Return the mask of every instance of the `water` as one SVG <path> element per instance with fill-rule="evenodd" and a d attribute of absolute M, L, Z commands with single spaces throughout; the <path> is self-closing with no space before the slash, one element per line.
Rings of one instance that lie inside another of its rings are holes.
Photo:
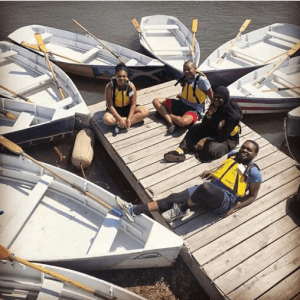
<path fill-rule="evenodd" d="M 84 33 L 71 19 L 77 20 L 86 28 L 98 38 L 112 42 L 139 52 L 145 53 L 139 43 L 138 34 L 129 20 L 134 17 L 139 21 L 144 16 L 148 15 L 163 14 L 175 16 L 183 22 L 187 27 L 191 29 L 192 18 L 199 18 L 199 27 L 196 37 L 200 45 L 201 51 L 200 64 L 214 50 L 223 43 L 235 37 L 240 27 L 247 18 L 252 20 L 246 31 L 251 31 L 275 23 L 289 23 L 300 25 L 299 11 L 300 7 L 300 2 L 255 2 L 236 2 L 194 1 L 190 2 L 172 1 L 158 2 L 142 1 L 138 2 L 124 1 L 109 2 L 99 1 L 86 2 L 82 1 L 52 2 L 48 1 L 36 2 L 6 2 L 0 2 L 0 40 L 8 40 L 7 35 L 20 27 L 32 24 L 39 24 L 80 33 Z M 277 147 L 281 147 L 284 141 L 283 126 L 283 119 L 287 114 L 276 114 L 276 116 L 259 117 L 255 116 L 245 116 L 243 121 L 252 128 L 266 138 Z M 70 75 L 88 105 L 104 100 L 104 89 L 107 82 Z M 137 84 L 138 89 L 154 84 L 153 82 L 142 82 Z"/>
<path fill-rule="evenodd" d="M 27 2 L 0 1 L 0 40 L 8 40 L 7 36 L 15 30 L 23 26 L 34 24 L 39 24 L 79 33 L 84 33 L 71 19 L 75 19 L 98 38 L 144 53 L 139 43 L 138 34 L 129 20 L 134 17 L 140 22 L 141 17 L 149 15 L 162 14 L 175 16 L 191 29 L 192 18 L 199 18 L 199 28 L 196 36 L 201 49 L 201 55 L 200 64 L 214 50 L 222 44 L 236 36 L 240 27 L 247 18 L 252 20 L 247 29 L 248 32 L 274 23 L 291 23 L 300 26 L 300 20 L 299 16 L 300 2 L 273 1 L 263 2 L 243 2 L 189 1 L 148 2 L 144 1 L 136 2 L 123 1 L 116 2 L 93 1 L 89 2 L 79 1 L 65 2 L 57 1 Z M 122 185 L 124 181 L 122 174 L 114 171 L 109 155 L 103 149 L 99 142 L 95 149 L 95 157 L 92 165 L 86 175 L 89 179 L 114 193 L 120 190 L 130 193 L 130 187 Z M 278 114 L 274 115 L 245 115 L 242 121 L 264 137 L 281 150 L 285 151 L 284 142 L 283 120 L 286 114 Z M 104 101 L 104 89 L 107 82 L 78 76 L 70 75 L 88 105 L 94 104 L 100 101 Z M 34 149 L 26 150 L 29 155 L 33 155 L 37 159 L 52 163 L 73 171 L 70 160 L 59 163 L 55 154 L 50 151 L 48 144 Z M 68 142 L 63 145 L 61 149 L 66 156 L 71 157 L 72 143 Z M 137 90 L 147 86 L 150 82 L 142 82 L 137 85 Z M 115 272 L 112 277 L 105 279 L 113 282 Z M 158 271 L 151 273 L 153 277 L 157 276 Z M 144 273 L 140 273 L 135 276 L 142 278 Z M 119 281 L 115 283 L 122 285 Z"/>

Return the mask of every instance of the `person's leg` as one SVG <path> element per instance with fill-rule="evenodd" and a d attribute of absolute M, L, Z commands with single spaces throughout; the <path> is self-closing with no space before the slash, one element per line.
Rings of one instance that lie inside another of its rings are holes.
<path fill-rule="evenodd" d="M 135 110 L 134 116 L 133 114 L 131 121 L 131 124 L 135 124 L 140 122 L 145 119 L 145 118 L 149 116 L 150 112 L 148 109 L 142 106 L 137 106 Z"/>
<path fill-rule="evenodd" d="M 188 114 L 183 115 L 182 117 L 171 114 L 170 116 L 173 123 L 178 126 L 181 127 L 186 127 L 193 123 L 194 121 L 194 117 L 192 115 Z"/>
<path fill-rule="evenodd" d="M 172 104 L 172 100 L 163 98 L 155 98 L 153 101 L 153 105 L 159 114 L 170 124 L 172 123 L 171 117 L 170 116 Z"/>
<path fill-rule="evenodd" d="M 118 125 L 118 123 L 114 116 L 109 112 L 106 112 L 103 117 L 103 120 L 106 125 L 111 126 Z M 122 117 L 125 123 L 126 119 L 125 117 L 124 117 Z"/>
<path fill-rule="evenodd" d="M 224 155 L 228 153 L 230 150 L 230 149 L 227 142 L 220 143 L 218 142 L 207 142 L 203 145 L 205 146 L 200 150 L 197 151 L 199 160 L 202 162 L 205 162 L 215 160 L 220 158 Z"/>
<path fill-rule="evenodd" d="M 207 136 L 207 128 L 205 127 L 201 124 L 197 124 L 195 125 L 189 129 L 187 133 L 177 149 L 164 154 L 164 159 L 169 162 L 182 162 L 186 159 L 185 154 L 194 152 L 193 151 L 195 146 L 200 139 Z"/>
<path fill-rule="evenodd" d="M 214 210 L 222 205 L 224 198 L 224 193 L 221 189 L 209 182 L 205 182 L 199 186 L 198 187 L 191 195 L 190 197 L 191 201 L 189 201 L 189 205 L 191 206 L 196 205 L 205 207 L 209 209 Z"/>

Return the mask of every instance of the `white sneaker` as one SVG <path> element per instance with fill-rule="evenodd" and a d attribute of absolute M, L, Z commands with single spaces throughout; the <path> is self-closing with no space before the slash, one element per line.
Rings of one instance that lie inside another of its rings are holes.
<path fill-rule="evenodd" d="M 134 222 L 134 220 L 136 216 L 133 212 L 133 206 L 132 204 L 127 202 L 120 198 L 121 197 L 116 196 L 116 200 L 118 204 L 125 213 L 126 216 L 130 222 Z"/>
<path fill-rule="evenodd" d="M 172 208 L 166 211 L 162 214 L 163 218 L 169 223 L 179 218 L 181 218 L 188 214 L 190 211 L 190 209 L 185 210 L 187 211 L 182 211 L 181 208 L 181 204 L 174 203 Z"/>

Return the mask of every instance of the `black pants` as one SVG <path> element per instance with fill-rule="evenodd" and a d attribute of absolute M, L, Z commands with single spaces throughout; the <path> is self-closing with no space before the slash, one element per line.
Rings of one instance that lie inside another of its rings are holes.
<path fill-rule="evenodd" d="M 223 142 L 211 141 L 207 141 L 204 146 L 201 150 L 196 151 L 196 146 L 199 141 L 203 138 L 207 137 L 211 137 L 213 134 L 212 127 L 208 126 L 204 126 L 200 123 L 195 125 L 191 128 L 189 130 L 179 146 L 185 153 L 191 153 L 196 152 L 200 161 L 204 162 L 214 160 L 219 158 L 231 151 L 238 143 L 238 141 L 231 140 L 227 140 Z"/>
<path fill-rule="evenodd" d="M 224 193 L 221 189 L 214 185 L 209 182 L 205 182 L 199 186 L 194 192 L 191 197 L 190 197 L 187 189 L 181 192 L 172 194 L 167 197 L 156 201 L 161 212 L 164 212 L 172 207 L 174 203 L 182 204 L 186 204 L 188 199 L 191 198 L 191 200 L 195 205 L 209 209 L 214 210 L 222 205 L 224 197 Z"/>

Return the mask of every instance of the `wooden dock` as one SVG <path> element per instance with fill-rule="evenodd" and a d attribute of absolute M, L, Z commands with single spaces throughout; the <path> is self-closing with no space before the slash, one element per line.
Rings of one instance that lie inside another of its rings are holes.
<path fill-rule="evenodd" d="M 295 162 L 258 134 L 243 124 L 240 143 L 248 139 L 254 139 L 260 146 L 260 151 L 255 161 L 261 169 L 263 182 L 256 201 L 251 205 L 244 208 L 225 218 L 221 219 L 206 211 L 194 208 L 183 220 L 177 220 L 168 226 L 157 212 L 153 214 L 154 218 L 182 237 L 185 245 L 181 252 L 182 257 L 201 285 L 212 299 L 300 299 L 300 229 L 294 222 L 287 211 L 287 202 L 297 191 L 300 181 L 300 172 L 295 166 Z M 101 119 L 105 109 L 105 101 L 89 107 L 93 115 L 91 124 L 97 136 L 144 203 L 152 201 L 153 196 L 156 200 L 203 181 L 199 176 L 203 171 L 211 169 L 218 165 L 225 158 L 209 163 L 201 163 L 192 155 L 187 155 L 187 159 L 182 163 L 168 163 L 163 160 L 163 153 L 176 149 L 184 135 L 174 137 L 166 135 L 165 120 L 156 116 L 152 101 L 155 97 L 173 97 L 181 91 L 181 86 L 174 87 L 175 80 L 149 88 L 138 91 L 138 103 L 147 106 L 153 113 L 146 119 L 144 125 L 131 128 L 128 132 L 115 135 L 113 129 L 106 126 Z"/>

